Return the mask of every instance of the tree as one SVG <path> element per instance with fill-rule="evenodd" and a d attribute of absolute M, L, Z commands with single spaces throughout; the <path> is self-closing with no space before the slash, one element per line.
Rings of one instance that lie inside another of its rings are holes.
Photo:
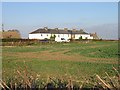
<path fill-rule="evenodd" d="M 50 40 L 53 41 L 55 40 L 56 36 L 57 35 L 52 36 L 51 34 Z"/>
<path fill-rule="evenodd" d="M 79 40 L 82 40 L 83 39 L 81 35 L 79 38 Z"/>

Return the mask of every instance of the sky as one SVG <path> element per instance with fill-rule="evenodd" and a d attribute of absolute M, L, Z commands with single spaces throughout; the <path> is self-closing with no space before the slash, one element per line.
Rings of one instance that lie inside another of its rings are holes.
<path fill-rule="evenodd" d="M 91 33 L 97 32 L 97 33 L 100 38 L 107 39 L 117 39 L 118 37 L 118 3 L 116 2 L 2 2 L 2 23 L 4 24 L 4 28 L 5 30 L 12 29 L 18 29 L 20 32 L 22 36 L 22 38 L 28 38 L 28 34 L 32 31 L 37 30 L 35 29 L 46 27 L 46 26 L 49 28 L 67 28 L 72 29 L 74 28 L 80 30 L 80 29 L 84 29 L 86 32 Z"/>

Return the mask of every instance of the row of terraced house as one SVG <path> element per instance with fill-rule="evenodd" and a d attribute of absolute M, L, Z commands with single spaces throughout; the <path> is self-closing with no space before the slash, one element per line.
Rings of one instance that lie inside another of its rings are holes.
<path fill-rule="evenodd" d="M 45 27 L 44 28 L 40 28 L 30 33 L 29 34 L 29 39 L 37 39 L 42 40 L 47 39 L 51 39 L 51 37 L 54 37 L 54 40 L 57 42 L 64 42 L 62 41 L 67 42 L 69 42 L 70 39 L 76 39 L 74 40 L 79 39 L 98 39 L 98 37 L 96 33 L 92 33 L 94 34 L 84 32 L 81 28 L 81 30 L 74 30 L 76 29 L 70 30 L 66 28 L 62 29 L 55 28 L 53 29 Z"/>

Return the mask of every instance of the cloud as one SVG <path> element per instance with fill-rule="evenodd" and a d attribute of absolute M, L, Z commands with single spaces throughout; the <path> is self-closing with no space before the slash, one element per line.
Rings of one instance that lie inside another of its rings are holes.
<path fill-rule="evenodd" d="M 97 32 L 98 36 L 103 39 L 118 39 L 118 24 L 105 24 L 101 25 L 98 25 L 86 28 L 87 31 L 90 32 Z"/>

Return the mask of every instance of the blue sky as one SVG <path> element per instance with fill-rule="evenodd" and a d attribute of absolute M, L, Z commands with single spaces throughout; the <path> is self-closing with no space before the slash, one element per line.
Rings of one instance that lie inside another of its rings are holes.
<path fill-rule="evenodd" d="M 109 29 L 113 25 L 117 25 L 118 17 L 118 3 L 116 2 L 3 2 L 2 5 L 2 20 L 4 24 L 5 29 L 17 29 L 21 32 L 22 36 L 23 37 L 27 38 L 28 37 L 28 33 L 32 31 L 41 27 L 47 26 L 51 28 L 56 28 L 54 27 L 62 28 L 66 27 L 71 29 L 74 28 L 78 29 L 82 28 L 86 30 L 84 31 L 91 32 L 99 32 L 101 33 L 100 37 L 103 38 L 117 38 L 117 32 L 116 32 L 115 36 L 109 37 L 111 36 L 105 37 L 108 35 L 104 35 L 103 37 L 102 33 L 104 33 L 109 30 L 104 31 L 102 29 L 101 32 L 96 29 L 96 26 L 101 26 L 101 30 L 103 25 L 110 25 Z M 112 27 L 113 30 L 110 30 L 110 31 L 112 35 L 115 29 Z M 93 30 L 90 29 L 93 28 Z M 95 26 L 95 30 L 94 28 Z"/>

